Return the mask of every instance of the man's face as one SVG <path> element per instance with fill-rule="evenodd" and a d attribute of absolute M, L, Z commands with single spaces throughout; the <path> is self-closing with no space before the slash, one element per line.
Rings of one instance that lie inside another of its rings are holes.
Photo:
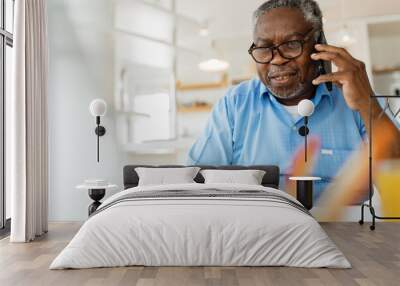
<path fill-rule="evenodd" d="M 311 82 L 316 76 L 315 62 L 310 58 L 315 42 L 312 34 L 308 41 L 304 45 L 303 52 L 299 57 L 290 60 L 283 58 L 275 49 L 273 59 L 267 64 L 261 64 L 257 63 L 257 71 L 260 79 L 269 89 L 275 96 L 281 99 L 295 99 L 301 97 L 314 88 Z M 277 45 L 290 40 L 302 40 L 307 33 L 312 29 L 312 25 L 306 22 L 302 13 L 299 9 L 291 8 L 276 8 L 265 13 L 259 18 L 254 33 L 254 44 L 258 47 L 265 47 Z"/>

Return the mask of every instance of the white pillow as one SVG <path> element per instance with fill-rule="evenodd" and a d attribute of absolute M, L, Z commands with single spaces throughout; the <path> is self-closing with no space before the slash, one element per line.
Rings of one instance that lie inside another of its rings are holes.
<path fill-rule="evenodd" d="M 139 179 L 138 186 L 155 185 L 174 184 L 195 183 L 194 179 L 201 168 L 197 167 L 193 167 L 171 168 L 156 168 L 138 167 L 134 169 L 138 173 Z"/>
<path fill-rule="evenodd" d="M 206 183 L 231 183 L 242 184 L 257 185 L 261 185 L 264 176 L 266 172 L 262 170 L 221 170 L 207 169 L 205 170 L 201 170 L 200 172 L 204 178 Z"/>

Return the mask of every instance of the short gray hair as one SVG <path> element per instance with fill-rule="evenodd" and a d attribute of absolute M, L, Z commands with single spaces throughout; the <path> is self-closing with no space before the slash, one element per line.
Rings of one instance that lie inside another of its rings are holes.
<path fill-rule="evenodd" d="M 317 30 L 323 30 L 322 13 L 318 4 L 313 0 L 270 0 L 263 3 L 253 14 L 253 31 L 255 31 L 256 26 L 258 22 L 259 17 L 263 15 L 266 12 L 276 8 L 296 8 L 300 10 L 303 14 L 306 21 L 312 24 L 313 28 Z M 317 40 L 320 33 L 315 33 L 315 40 Z"/>

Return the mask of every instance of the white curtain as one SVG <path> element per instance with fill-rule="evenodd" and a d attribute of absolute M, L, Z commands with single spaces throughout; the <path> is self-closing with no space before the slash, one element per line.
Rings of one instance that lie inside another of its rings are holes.
<path fill-rule="evenodd" d="M 26 242 L 30 241 L 46 232 L 48 227 L 48 146 L 47 123 L 47 88 L 48 66 L 47 29 L 46 0 L 19 0 L 15 2 L 14 35 L 14 47 L 13 91 L 7 99 L 9 108 L 6 112 L 6 150 L 7 154 L 6 161 L 6 179 L 11 190 L 11 231 L 10 242 Z"/>

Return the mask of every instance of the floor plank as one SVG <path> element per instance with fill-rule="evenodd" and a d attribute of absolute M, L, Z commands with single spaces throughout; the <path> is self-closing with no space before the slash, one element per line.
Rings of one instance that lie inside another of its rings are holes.
<path fill-rule="evenodd" d="M 0 285 L 5 286 L 44 285 L 83 285 L 88 286 L 97 285 L 174 286 L 188 285 L 199 286 L 215 286 L 219 285 L 236 286 L 294 285 L 315 286 L 323 285 L 370 286 L 384 286 L 399 285 L 398 274 L 400 270 L 400 223 L 392 222 L 379 222 L 375 231 L 370 231 L 367 225 L 361 226 L 355 223 L 325 223 L 321 224 L 331 238 L 345 254 L 352 264 L 353 269 L 314 269 L 278 267 L 127 267 L 75 270 L 62 270 L 52 271 L 48 270 L 49 265 L 58 253 L 63 249 L 80 227 L 80 223 L 50 223 L 49 233 L 29 244 L 10 244 L 7 238 L 0 241 Z"/>

